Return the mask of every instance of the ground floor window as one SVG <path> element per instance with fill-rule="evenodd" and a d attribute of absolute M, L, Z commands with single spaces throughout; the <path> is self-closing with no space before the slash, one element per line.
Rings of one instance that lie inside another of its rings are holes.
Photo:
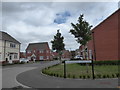
<path fill-rule="evenodd" d="M 18 53 L 14 54 L 14 59 L 18 59 L 18 54 L 16 54 Z"/>
<path fill-rule="evenodd" d="M 44 56 L 40 56 L 40 60 L 43 60 L 44 58 Z"/>
<path fill-rule="evenodd" d="M 49 59 L 49 56 L 47 56 L 47 59 Z"/>

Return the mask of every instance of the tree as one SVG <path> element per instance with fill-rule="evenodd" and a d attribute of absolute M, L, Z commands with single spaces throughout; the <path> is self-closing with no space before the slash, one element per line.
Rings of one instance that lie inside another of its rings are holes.
<path fill-rule="evenodd" d="M 91 32 L 92 25 L 89 25 L 89 23 L 87 21 L 83 20 L 84 15 L 83 14 L 79 16 L 81 17 L 78 18 L 78 23 L 75 24 L 71 23 L 71 24 L 73 28 L 74 29 L 69 30 L 71 31 L 69 32 L 75 36 L 76 39 L 77 37 L 77 42 L 84 46 L 84 51 L 85 49 L 85 45 L 86 45 L 88 41 L 92 39 Z"/>
<path fill-rule="evenodd" d="M 73 28 L 74 29 L 69 30 L 71 31 L 69 32 L 75 36 L 76 39 L 77 37 L 77 42 L 84 46 L 84 52 L 83 53 L 85 56 L 83 56 L 85 60 L 86 58 L 87 55 L 86 55 L 87 53 L 85 49 L 85 45 L 86 45 L 88 41 L 92 39 L 91 32 L 92 25 L 89 25 L 89 23 L 87 21 L 83 20 L 84 15 L 83 14 L 79 16 L 81 17 L 78 18 L 78 23 L 75 24 L 71 23 L 71 24 Z M 87 74 L 88 72 L 88 64 L 86 64 L 87 66 Z"/>
<path fill-rule="evenodd" d="M 64 41 L 64 37 L 60 35 L 62 34 L 58 31 L 60 30 L 57 30 L 57 34 L 54 36 L 54 40 L 52 42 L 51 40 L 52 46 L 52 50 L 54 50 L 59 54 L 59 58 L 61 61 L 62 50 L 66 49 L 64 48 L 65 46 L 63 39 Z"/>

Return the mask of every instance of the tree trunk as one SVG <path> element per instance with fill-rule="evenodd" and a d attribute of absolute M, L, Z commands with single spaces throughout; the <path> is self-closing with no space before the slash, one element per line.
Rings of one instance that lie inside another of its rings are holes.
<path fill-rule="evenodd" d="M 88 60 L 87 56 L 87 52 L 85 50 L 85 44 L 84 47 L 84 51 L 83 52 L 85 56 L 84 55 L 85 58 L 83 59 Z M 86 73 L 88 73 L 88 63 L 86 63 Z"/>

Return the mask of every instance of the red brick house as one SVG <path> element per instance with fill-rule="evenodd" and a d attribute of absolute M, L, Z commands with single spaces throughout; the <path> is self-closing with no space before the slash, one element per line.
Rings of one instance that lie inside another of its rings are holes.
<path fill-rule="evenodd" d="M 71 54 L 69 50 L 63 50 L 62 53 L 62 59 L 65 60 L 70 60 L 71 58 Z"/>
<path fill-rule="evenodd" d="M 118 25 L 118 20 L 120 20 L 120 9 L 119 9 L 106 19 L 97 26 L 92 30 L 92 40 L 91 40 L 87 43 L 86 47 L 89 53 L 88 54 L 92 53 L 91 54 L 94 60 L 120 60 L 120 44 L 117 42 L 120 42 L 120 35 L 119 36 L 118 38 L 118 34 L 120 34 L 120 29 L 120 25 Z M 83 49 L 83 46 L 80 47 L 82 52 Z"/>
<path fill-rule="evenodd" d="M 20 52 L 20 58 L 26 58 L 26 53 L 24 52 Z"/>
<path fill-rule="evenodd" d="M 40 43 L 30 43 L 26 49 L 26 57 L 30 60 L 34 60 L 32 59 L 39 60 L 51 60 L 51 51 L 49 47 L 48 42 L 44 42 Z"/>

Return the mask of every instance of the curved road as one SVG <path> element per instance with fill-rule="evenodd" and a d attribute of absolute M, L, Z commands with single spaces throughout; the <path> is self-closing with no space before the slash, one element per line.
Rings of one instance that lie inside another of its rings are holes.
<path fill-rule="evenodd" d="M 56 62 L 44 61 L 46 62 L 42 61 L 40 62 L 34 63 L 30 62 L 32 63 L 22 64 L 18 64 L 12 65 L 4 66 L 0 68 L 1 70 L 1 75 L 0 73 L 1 77 L 2 78 L 0 78 L 2 83 L 2 87 L 0 85 L 0 88 L 14 88 L 12 87 L 22 86 L 26 88 L 29 88 L 23 85 L 18 82 L 17 83 L 16 76 L 19 75 L 21 73 L 26 72 L 26 71 L 34 69 L 39 67 L 42 68 L 46 66 L 51 65 L 59 62 L 57 60 Z"/>
<path fill-rule="evenodd" d="M 57 61 L 52 61 L 54 62 L 45 63 L 47 64 L 41 64 L 40 67 L 38 63 L 37 68 L 21 73 L 19 75 L 18 74 L 16 78 L 18 82 L 26 86 L 33 88 L 117 88 L 118 86 L 118 79 L 100 79 L 94 80 L 88 79 L 90 80 L 74 79 L 70 79 L 58 78 L 50 76 L 44 75 L 41 73 L 42 68 L 58 63 Z"/>

